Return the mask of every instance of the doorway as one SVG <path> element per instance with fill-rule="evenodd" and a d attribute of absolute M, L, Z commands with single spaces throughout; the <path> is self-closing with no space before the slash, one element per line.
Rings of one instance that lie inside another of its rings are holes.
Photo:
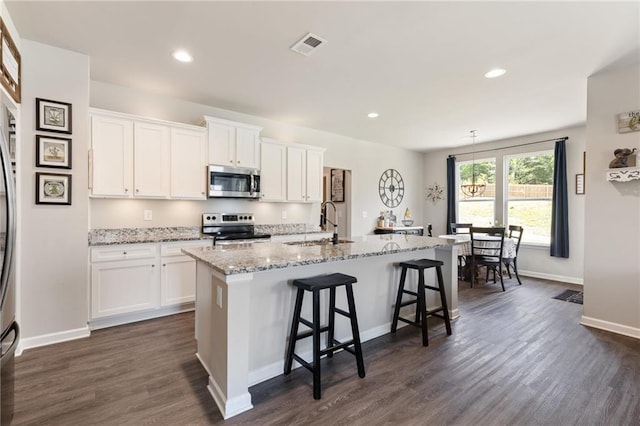
<path fill-rule="evenodd" d="M 338 220 L 338 232 L 339 238 L 348 239 L 351 237 L 351 170 L 324 167 L 323 172 L 323 201 L 331 201 L 335 204 Z"/>

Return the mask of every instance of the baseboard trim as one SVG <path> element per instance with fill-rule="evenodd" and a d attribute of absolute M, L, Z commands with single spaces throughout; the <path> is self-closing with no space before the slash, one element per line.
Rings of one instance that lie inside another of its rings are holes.
<path fill-rule="evenodd" d="M 553 274 L 549 274 L 531 271 L 521 270 L 519 268 L 519 275 L 524 276 L 543 279 L 554 281 L 562 282 L 580 285 L 584 284 L 583 278 L 572 277 Z"/>
<path fill-rule="evenodd" d="M 172 315 L 185 312 L 194 311 L 195 307 L 194 301 L 180 305 L 170 306 L 157 309 L 141 312 L 119 315 L 111 317 L 97 318 L 89 321 L 89 330 L 95 330 L 141 321 Z"/>
<path fill-rule="evenodd" d="M 640 339 L 640 328 L 632 327 L 620 324 L 589 317 L 583 315 L 581 319 L 581 324 L 590 327 L 619 334 L 638 339 Z"/>
<path fill-rule="evenodd" d="M 16 352 L 16 356 L 20 356 L 24 350 L 69 341 L 89 337 L 90 335 L 90 331 L 88 327 L 81 328 L 32 337 L 20 339 Z"/>
<path fill-rule="evenodd" d="M 249 410 L 253 408 L 251 400 L 251 396 L 249 392 L 227 400 L 224 393 L 215 381 L 212 376 L 209 376 L 209 382 L 207 389 L 214 400 L 225 420 Z"/>

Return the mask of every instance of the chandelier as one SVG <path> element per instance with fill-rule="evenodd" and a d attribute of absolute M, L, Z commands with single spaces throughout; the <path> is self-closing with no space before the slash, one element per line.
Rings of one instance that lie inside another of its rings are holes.
<path fill-rule="evenodd" d="M 476 134 L 476 130 L 470 131 L 472 139 L 472 176 L 471 183 L 463 184 L 461 186 L 461 192 L 468 197 L 474 197 L 482 195 L 486 189 L 486 185 L 480 181 L 479 183 L 476 177 L 475 160 L 475 149 L 474 149 Z"/>

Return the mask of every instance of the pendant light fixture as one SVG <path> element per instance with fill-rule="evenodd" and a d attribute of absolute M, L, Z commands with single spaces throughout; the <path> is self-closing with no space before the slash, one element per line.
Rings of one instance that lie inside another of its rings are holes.
<path fill-rule="evenodd" d="M 470 184 L 465 184 L 461 185 L 461 192 L 468 197 L 472 197 L 481 196 L 484 192 L 487 186 L 483 183 L 478 181 L 476 177 L 475 160 L 475 146 L 476 130 L 470 131 L 472 140 L 472 178 Z"/>

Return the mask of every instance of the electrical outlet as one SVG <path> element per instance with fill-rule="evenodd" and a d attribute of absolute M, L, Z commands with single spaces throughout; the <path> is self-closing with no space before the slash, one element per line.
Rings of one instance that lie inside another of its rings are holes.
<path fill-rule="evenodd" d="M 147 221 L 151 221 L 153 217 L 152 212 L 152 210 L 144 210 L 144 220 Z"/>
<path fill-rule="evenodd" d="M 362 218 L 367 218 L 368 216 L 368 212 L 366 211 L 362 211 Z"/>
<path fill-rule="evenodd" d="M 217 293 L 216 302 L 219 307 L 222 308 L 222 288 L 221 286 L 217 286 Z"/>
<path fill-rule="evenodd" d="M 284 209 L 281 213 L 281 218 L 284 220 L 288 219 L 287 218 L 287 211 L 285 210 Z"/>

